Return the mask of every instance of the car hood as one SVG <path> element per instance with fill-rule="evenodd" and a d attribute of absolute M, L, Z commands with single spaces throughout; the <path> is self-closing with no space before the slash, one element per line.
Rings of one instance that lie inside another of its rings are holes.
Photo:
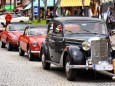
<path fill-rule="evenodd" d="M 23 31 L 13 31 L 9 33 L 12 34 L 19 38 L 20 35 L 23 35 Z"/>
<path fill-rule="evenodd" d="M 65 42 L 68 43 L 75 43 L 76 44 L 77 43 L 81 45 L 83 43 L 81 42 L 87 41 L 91 42 L 93 40 L 97 40 L 101 38 L 107 38 L 109 36 L 105 35 L 93 35 L 95 36 L 90 35 L 88 36 L 78 36 L 74 37 L 70 36 L 71 37 L 65 37 Z"/>
<path fill-rule="evenodd" d="M 30 36 L 29 38 L 31 42 L 37 42 L 41 44 L 44 40 L 45 40 L 46 36 Z"/>

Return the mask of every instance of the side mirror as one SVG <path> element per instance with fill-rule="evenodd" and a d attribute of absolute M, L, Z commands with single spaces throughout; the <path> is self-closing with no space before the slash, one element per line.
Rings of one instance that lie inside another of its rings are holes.
<path fill-rule="evenodd" d="M 115 35 L 115 30 L 110 30 L 109 32 L 110 36 Z"/>
<path fill-rule="evenodd" d="M 1 23 L 1 24 L 4 28 L 6 25 L 2 22 Z"/>

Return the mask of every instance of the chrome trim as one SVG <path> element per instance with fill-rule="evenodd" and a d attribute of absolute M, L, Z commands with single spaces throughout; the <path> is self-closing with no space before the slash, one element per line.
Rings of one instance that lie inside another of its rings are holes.
<path fill-rule="evenodd" d="M 40 51 L 32 51 L 34 50 L 30 51 L 33 53 L 40 53 Z"/>
<path fill-rule="evenodd" d="M 89 66 L 85 65 L 69 65 L 69 68 L 72 69 L 93 69 L 93 65 L 87 65 Z"/>

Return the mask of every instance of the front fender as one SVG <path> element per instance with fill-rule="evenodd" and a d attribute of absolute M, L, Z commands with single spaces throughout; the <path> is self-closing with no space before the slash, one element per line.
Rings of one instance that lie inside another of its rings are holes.
<path fill-rule="evenodd" d="M 63 67 L 67 56 L 69 55 L 70 58 L 73 64 L 79 65 L 84 64 L 84 60 L 85 60 L 83 53 L 79 47 L 75 46 L 70 46 L 66 48 L 65 48 L 61 56 L 60 63 L 60 65 L 63 65 Z"/>
<path fill-rule="evenodd" d="M 49 60 L 49 56 L 48 47 L 45 41 L 44 41 L 41 46 L 40 51 L 40 59 L 43 51 L 44 53 L 44 54 L 47 60 L 48 58 Z"/>

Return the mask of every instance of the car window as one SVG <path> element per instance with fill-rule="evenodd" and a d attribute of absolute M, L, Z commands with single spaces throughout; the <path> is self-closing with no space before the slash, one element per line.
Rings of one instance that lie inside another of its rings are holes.
<path fill-rule="evenodd" d="M 56 36 L 57 35 L 61 36 L 62 34 L 62 24 L 55 22 L 54 25 L 53 32 Z"/>
<path fill-rule="evenodd" d="M 54 25 L 55 24 L 51 23 L 48 25 L 48 34 L 52 34 L 53 33 L 53 29 Z"/>
<path fill-rule="evenodd" d="M 39 28 L 41 29 L 37 28 L 31 28 L 30 30 L 29 28 L 28 35 L 32 36 L 35 35 L 40 36 L 48 34 L 47 33 L 47 29 L 45 28 Z"/>

